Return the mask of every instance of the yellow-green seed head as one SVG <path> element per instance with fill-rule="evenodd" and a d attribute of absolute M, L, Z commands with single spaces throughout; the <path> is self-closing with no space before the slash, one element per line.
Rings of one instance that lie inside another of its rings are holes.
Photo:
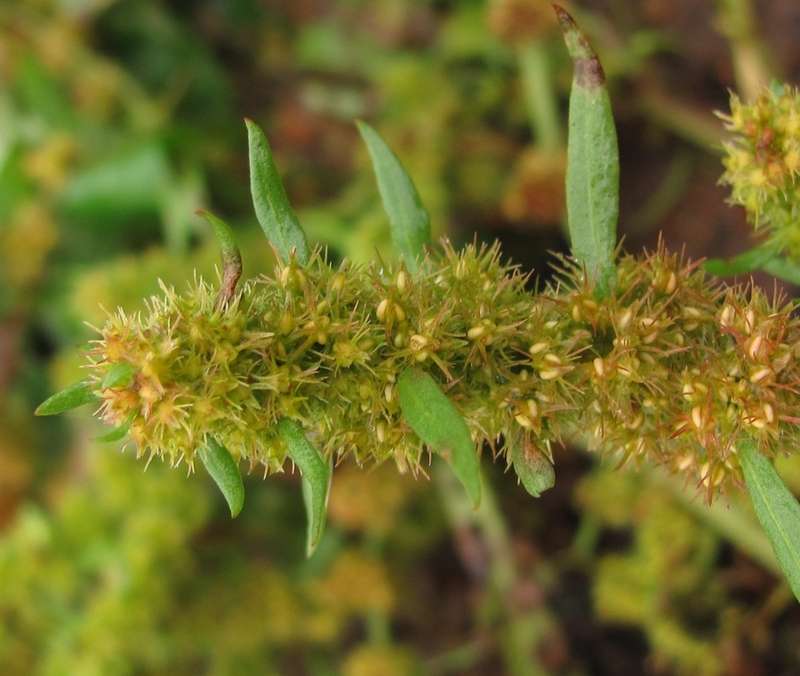
<path fill-rule="evenodd" d="M 594 447 L 634 466 L 646 459 L 686 474 L 710 496 L 720 487 L 742 480 L 736 445 L 742 437 L 756 439 L 762 452 L 771 456 L 798 436 L 797 362 L 800 328 L 791 311 L 754 289 L 720 289 L 694 265 L 661 250 L 643 259 L 626 256 L 619 259 L 616 293 L 598 302 L 579 268 L 566 260 L 558 283 L 535 295 L 526 289 L 526 276 L 500 262 L 497 248 L 468 247 L 459 254 L 446 245 L 442 254 L 430 258 L 415 276 L 400 268 L 331 267 L 316 253 L 307 267 L 279 266 L 274 277 L 248 281 L 224 307 L 217 307 L 215 289 L 197 280 L 183 296 L 167 288 L 141 315 L 111 315 L 89 357 L 93 388 L 102 398 L 101 417 L 114 426 L 130 425 L 129 436 L 140 452 L 192 463 L 195 448 L 209 434 L 235 455 L 273 471 L 281 469 L 287 453 L 274 428 L 282 415 L 298 420 L 325 456 L 353 454 L 359 462 L 393 459 L 401 470 L 416 470 L 422 456 L 422 444 L 403 419 L 394 387 L 400 374 L 410 366 L 428 370 L 464 417 L 474 440 L 502 448 L 503 441 L 545 448 L 569 435 L 583 433 Z M 134 375 L 123 386 L 103 387 L 110 370 L 121 363 L 129 365 Z"/>

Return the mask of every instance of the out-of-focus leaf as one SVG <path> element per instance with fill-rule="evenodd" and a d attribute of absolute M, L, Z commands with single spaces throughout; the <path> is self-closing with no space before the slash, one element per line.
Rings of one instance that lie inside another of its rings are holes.
<path fill-rule="evenodd" d="M 769 274 L 775 277 L 794 285 L 800 285 L 800 265 L 796 262 L 790 260 L 786 258 L 780 258 L 776 257 L 762 265 L 762 269 Z"/>
<path fill-rule="evenodd" d="M 106 160 L 74 175 L 65 188 L 62 205 L 67 215 L 77 221 L 98 226 L 106 225 L 110 219 L 136 219 L 144 216 L 157 217 L 160 212 L 164 193 L 173 180 L 172 172 L 165 152 L 160 146 L 151 143 L 120 156 Z"/>
<path fill-rule="evenodd" d="M 703 267 L 708 273 L 719 276 L 730 276 L 749 273 L 761 269 L 778 256 L 773 247 L 765 246 L 759 246 L 729 259 L 714 258 L 704 262 Z"/>

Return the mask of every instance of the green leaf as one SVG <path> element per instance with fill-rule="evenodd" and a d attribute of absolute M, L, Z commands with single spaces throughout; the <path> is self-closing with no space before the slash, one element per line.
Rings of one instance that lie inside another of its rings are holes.
<path fill-rule="evenodd" d="M 393 242 L 398 254 L 404 257 L 409 270 L 413 271 L 424 257 L 424 247 L 431 239 L 431 227 L 429 215 L 422 202 L 411 178 L 405 170 L 395 154 L 374 129 L 362 121 L 357 121 L 357 126 L 370 154 L 384 208 L 389 218 Z"/>
<path fill-rule="evenodd" d="M 73 174 L 64 189 L 62 208 L 70 218 L 95 227 L 107 227 L 110 220 L 131 222 L 142 217 L 157 215 L 165 192 L 174 180 L 166 151 L 159 145 L 149 143 L 122 155 L 109 158 L 96 165 Z"/>
<path fill-rule="evenodd" d="M 100 390 L 111 388 L 125 388 L 131 385 L 133 381 L 133 377 L 135 370 L 134 366 L 128 363 L 123 362 L 113 365 L 103 380 Z"/>
<path fill-rule="evenodd" d="M 478 455 L 466 423 L 456 407 L 441 390 L 435 380 L 426 372 L 416 369 L 408 369 L 402 373 L 397 382 L 397 390 L 401 409 L 408 423 L 421 439 L 448 462 L 456 476 L 464 486 L 475 508 L 479 507 L 481 496 L 481 485 Z"/>
<path fill-rule="evenodd" d="M 307 264 L 311 254 L 306 236 L 292 207 L 289 202 L 284 188 L 280 180 L 268 142 L 262 130 L 250 119 L 245 120 L 248 131 L 252 197 L 257 218 L 269 241 L 274 245 L 284 262 L 289 262 L 293 250 L 296 260 L 303 266 Z"/>
<path fill-rule="evenodd" d="M 555 473 L 553 465 L 546 456 L 530 439 L 526 438 L 522 444 L 517 443 L 512 445 L 509 452 L 515 472 L 526 490 L 534 497 L 538 497 L 546 490 L 553 487 L 555 483 Z"/>
<path fill-rule="evenodd" d="M 740 456 L 745 479 L 757 517 L 772 544 L 777 559 L 787 578 L 796 598 L 800 601 L 800 505 L 781 479 L 771 461 L 758 452 L 755 441 L 749 440 L 740 445 Z"/>
<path fill-rule="evenodd" d="M 289 455 L 301 471 L 303 479 L 303 495 L 308 519 L 307 542 L 307 555 L 310 556 L 318 543 L 324 529 L 332 472 L 332 463 L 323 459 L 305 435 L 300 424 L 292 419 L 284 417 L 278 421 L 278 432 L 288 449 Z"/>
<path fill-rule="evenodd" d="M 58 414 L 85 404 L 99 402 L 100 398 L 91 391 L 89 381 L 81 381 L 71 385 L 60 392 L 50 397 L 36 409 L 35 415 L 40 416 L 46 416 Z"/>
<path fill-rule="evenodd" d="M 228 504 L 231 513 L 234 518 L 242 511 L 245 495 L 242 478 L 237 464 L 234 460 L 229 451 L 212 437 L 207 436 L 205 447 L 199 448 L 197 454 L 208 473 L 216 483 Z"/>
<path fill-rule="evenodd" d="M 710 274 L 720 276 L 730 276 L 749 273 L 761 269 L 777 257 L 777 252 L 773 246 L 759 246 L 729 259 L 714 258 L 703 262 L 703 269 Z"/>
<path fill-rule="evenodd" d="M 232 230 L 224 221 L 207 211 L 200 210 L 195 213 L 203 217 L 209 222 L 213 229 L 219 245 L 223 268 L 223 281 L 216 300 L 216 305 L 218 309 L 229 302 L 234 295 L 236 286 L 242 274 L 243 268 L 241 253 Z"/>
<path fill-rule="evenodd" d="M 574 63 L 574 73 L 569 108 L 568 160 L 566 178 L 566 195 L 569 230 L 572 248 L 576 257 L 595 281 L 595 295 L 599 298 L 607 296 L 612 290 L 616 277 L 614 260 L 617 222 L 619 210 L 619 163 L 616 133 L 603 70 L 595 51 L 569 14 L 554 4 L 565 38 L 566 45 Z"/>
<path fill-rule="evenodd" d="M 800 264 L 784 257 L 776 257 L 763 265 L 761 269 L 773 276 L 794 285 L 800 285 Z"/>
<path fill-rule="evenodd" d="M 765 244 L 754 248 L 731 259 L 709 259 L 703 265 L 704 270 L 711 274 L 721 276 L 728 276 L 746 274 L 758 270 L 762 270 L 775 277 L 794 285 L 800 285 L 800 264 L 780 255 L 773 245 Z"/>
<path fill-rule="evenodd" d="M 107 433 L 98 437 L 92 439 L 93 442 L 104 443 L 118 441 L 124 438 L 127 434 L 135 417 L 135 413 L 132 413 L 126 421 L 119 427 L 113 429 Z"/>

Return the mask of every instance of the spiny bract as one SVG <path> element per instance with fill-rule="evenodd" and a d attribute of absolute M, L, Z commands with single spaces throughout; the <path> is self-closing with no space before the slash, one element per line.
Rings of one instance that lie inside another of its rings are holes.
<path fill-rule="evenodd" d="M 274 427 L 282 415 L 297 419 L 325 456 L 353 453 L 358 461 L 394 459 L 401 470 L 418 468 L 423 445 L 403 419 L 394 387 L 399 374 L 412 365 L 429 371 L 462 414 L 478 447 L 486 440 L 493 448 L 518 444 L 550 453 L 550 444 L 576 432 L 590 435 L 591 445 L 636 465 L 645 458 L 690 475 L 710 496 L 728 480 L 742 481 L 736 445 L 744 434 L 755 439 L 768 457 L 798 438 L 797 362 L 800 328 L 790 310 L 755 289 L 721 289 L 693 265 L 661 249 L 646 258 L 620 257 L 615 293 L 599 302 L 580 268 L 566 260 L 558 282 L 537 294 L 526 289 L 527 277 L 501 262 L 498 248 L 469 246 L 458 254 L 446 243 L 442 253 L 431 255 L 414 276 L 403 265 L 361 268 L 345 263 L 334 269 L 316 252 L 308 266 L 278 264 L 274 277 L 250 280 L 220 309 L 215 308 L 216 289 L 197 279 L 184 296 L 167 289 L 140 315 L 113 314 L 92 348 L 88 367 L 92 389 L 103 398 L 99 414 L 110 425 L 125 427 L 139 452 L 192 463 L 195 449 L 210 434 L 238 458 L 279 471 L 287 452 Z"/>

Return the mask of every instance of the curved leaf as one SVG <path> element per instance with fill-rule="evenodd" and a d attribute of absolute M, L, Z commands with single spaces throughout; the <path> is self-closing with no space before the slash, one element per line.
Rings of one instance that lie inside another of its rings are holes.
<path fill-rule="evenodd" d="M 245 496 L 242 478 L 237 464 L 232 457 L 229 451 L 212 437 L 206 437 L 206 446 L 199 449 L 197 454 L 209 474 L 214 480 L 220 489 L 230 508 L 231 516 L 235 518 L 242 510 Z"/>
<path fill-rule="evenodd" d="M 381 198 L 390 222 L 393 243 L 397 251 L 405 260 L 409 270 L 413 271 L 424 256 L 424 247 L 431 239 L 431 227 L 429 214 L 423 205 L 413 181 L 391 149 L 374 129 L 362 121 L 357 121 L 357 126 L 371 156 Z"/>
<path fill-rule="evenodd" d="M 302 265 L 306 265 L 310 257 L 310 250 L 306 236 L 293 209 L 290 204 L 284 188 L 280 180 L 268 142 L 263 132 L 253 121 L 245 119 L 248 133 L 252 197 L 257 218 L 269 241 L 275 246 L 284 262 L 289 262 L 293 250 L 296 260 Z"/>
<path fill-rule="evenodd" d="M 408 423 L 421 439 L 448 462 L 456 476 L 464 486 L 475 508 L 479 507 L 481 496 L 481 483 L 478 457 L 475 446 L 466 423 L 456 407 L 441 390 L 435 380 L 426 372 L 416 369 L 408 369 L 402 373 L 397 382 L 397 390 L 401 409 Z"/>
<path fill-rule="evenodd" d="M 318 543 L 324 529 L 332 472 L 332 463 L 323 459 L 305 435 L 300 424 L 292 419 L 284 417 L 278 421 L 278 431 L 282 439 L 286 443 L 290 457 L 299 468 L 303 478 L 303 495 L 308 519 L 307 542 L 307 555 L 310 556 Z"/>
<path fill-rule="evenodd" d="M 234 295 L 236 286 L 242 274 L 243 266 L 241 254 L 234 235 L 231 229 L 224 221 L 207 211 L 200 210 L 195 213 L 205 218 L 213 228 L 220 250 L 223 268 L 223 277 L 222 284 L 216 299 L 217 309 L 227 304 Z"/>

